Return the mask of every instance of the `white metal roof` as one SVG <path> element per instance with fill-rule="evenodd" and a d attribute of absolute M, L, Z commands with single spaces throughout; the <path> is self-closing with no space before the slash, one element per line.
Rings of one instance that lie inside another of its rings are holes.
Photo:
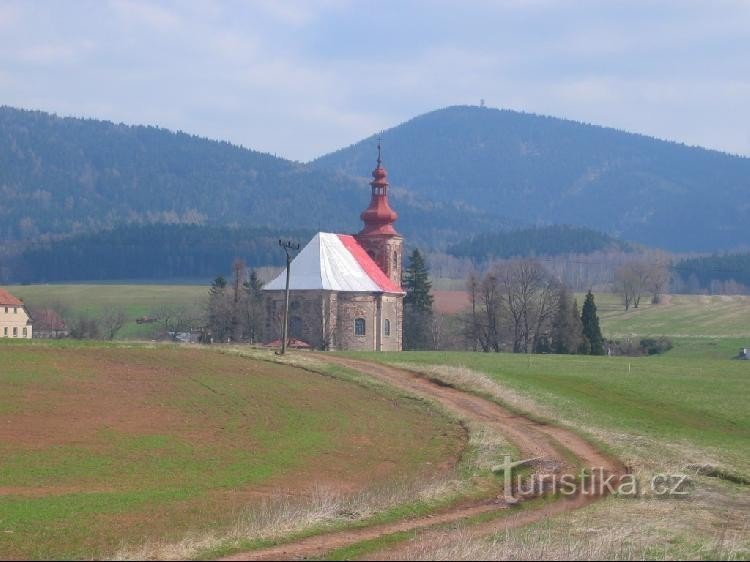
<path fill-rule="evenodd" d="M 321 232 L 315 235 L 312 239 L 293 260 L 290 269 L 290 290 L 321 290 L 363 292 L 401 292 L 400 287 L 395 287 L 366 253 L 352 236 Z M 282 271 L 278 276 L 264 287 L 265 290 L 285 290 L 286 272 Z"/>

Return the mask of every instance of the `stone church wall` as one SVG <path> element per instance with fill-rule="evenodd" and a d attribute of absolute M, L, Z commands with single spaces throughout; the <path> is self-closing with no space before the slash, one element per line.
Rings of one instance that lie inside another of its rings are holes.
<path fill-rule="evenodd" d="M 380 349 L 387 351 L 400 351 L 402 339 L 402 297 L 394 295 L 383 295 L 371 293 L 353 293 L 318 291 L 292 291 L 290 295 L 289 326 L 289 337 L 302 340 L 321 350 L 343 350 L 372 351 Z M 264 340 L 269 341 L 280 339 L 283 321 L 284 291 L 267 291 L 265 303 Z M 365 335 L 357 334 L 355 328 L 356 318 L 365 319 Z M 385 320 L 390 320 L 390 335 L 384 334 Z"/>

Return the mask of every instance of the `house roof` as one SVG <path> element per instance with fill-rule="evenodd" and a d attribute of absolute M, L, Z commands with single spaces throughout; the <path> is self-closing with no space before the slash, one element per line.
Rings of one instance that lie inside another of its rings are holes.
<path fill-rule="evenodd" d="M 0 288 L 0 306 L 24 306 L 22 301 L 12 295 L 4 289 Z"/>
<path fill-rule="evenodd" d="M 321 232 L 315 235 L 312 239 L 293 260 L 290 269 L 290 290 L 327 290 L 345 292 L 374 292 L 403 294 L 403 290 L 389 279 L 361 246 L 353 236 Z M 278 276 L 264 287 L 265 290 L 285 290 L 286 274 L 283 270 Z"/>

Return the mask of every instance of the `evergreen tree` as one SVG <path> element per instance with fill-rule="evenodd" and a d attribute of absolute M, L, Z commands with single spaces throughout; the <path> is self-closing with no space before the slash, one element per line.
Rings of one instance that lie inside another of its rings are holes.
<path fill-rule="evenodd" d="M 558 307 L 557 312 L 553 321 L 552 332 L 552 352 L 559 354 L 574 354 L 579 352 L 584 339 L 582 322 L 578 312 L 577 302 L 572 296 L 567 288 L 563 285 L 560 290 L 558 298 Z"/>
<path fill-rule="evenodd" d="M 587 346 L 590 350 L 590 354 L 595 355 L 604 355 L 604 340 L 600 328 L 594 296 L 590 290 L 586 296 L 582 312 L 581 320 L 583 327 L 583 332 Z"/>
<path fill-rule="evenodd" d="M 421 253 L 416 249 L 410 254 L 409 265 L 405 272 L 404 279 L 404 286 L 406 293 L 404 300 L 403 345 L 404 349 L 430 349 L 432 345 L 433 297 L 431 293 L 432 284 L 429 278 L 429 270 Z"/>
<path fill-rule="evenodd" d="M 208 317 L 209 329 L 214 342 L 222 342 L 231 336 L 233 315 L 233 300 L 227 288 L 227 280 L 220 275 L 214 279 L 209 290 Z"/>
<path fill-rule="evenodd" d="M 263 298 L 262 287 L 263 285 L 258 276 L 256 270 L 252 269 L 250 273 L 248 281 L 244 283 L 244 294 L 241 303 L 243 311 L 244 337 L 251 343 L 255 343 L 261 339 L 262 324 L 262 308 Z"/>

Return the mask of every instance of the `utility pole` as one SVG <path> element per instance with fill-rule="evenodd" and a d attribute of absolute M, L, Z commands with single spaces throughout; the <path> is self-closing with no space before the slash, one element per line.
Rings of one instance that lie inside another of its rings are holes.
<path fill-rule="evenodd" d="M 289 288 L 290 282 L 290 267 L 293 251 L 299 250 L 299 244 L 288 241 L 284 241 L 280 239 L 279 242 L 280 247 L 285 251 L 286 259 L 286 275 L 285 298 L 284 314 L 283 319 L 281 349 L 279 353 L 281 355 L 285 355 L 288 337 L 288 323 L 289 301 L 290 292 Z"/>

